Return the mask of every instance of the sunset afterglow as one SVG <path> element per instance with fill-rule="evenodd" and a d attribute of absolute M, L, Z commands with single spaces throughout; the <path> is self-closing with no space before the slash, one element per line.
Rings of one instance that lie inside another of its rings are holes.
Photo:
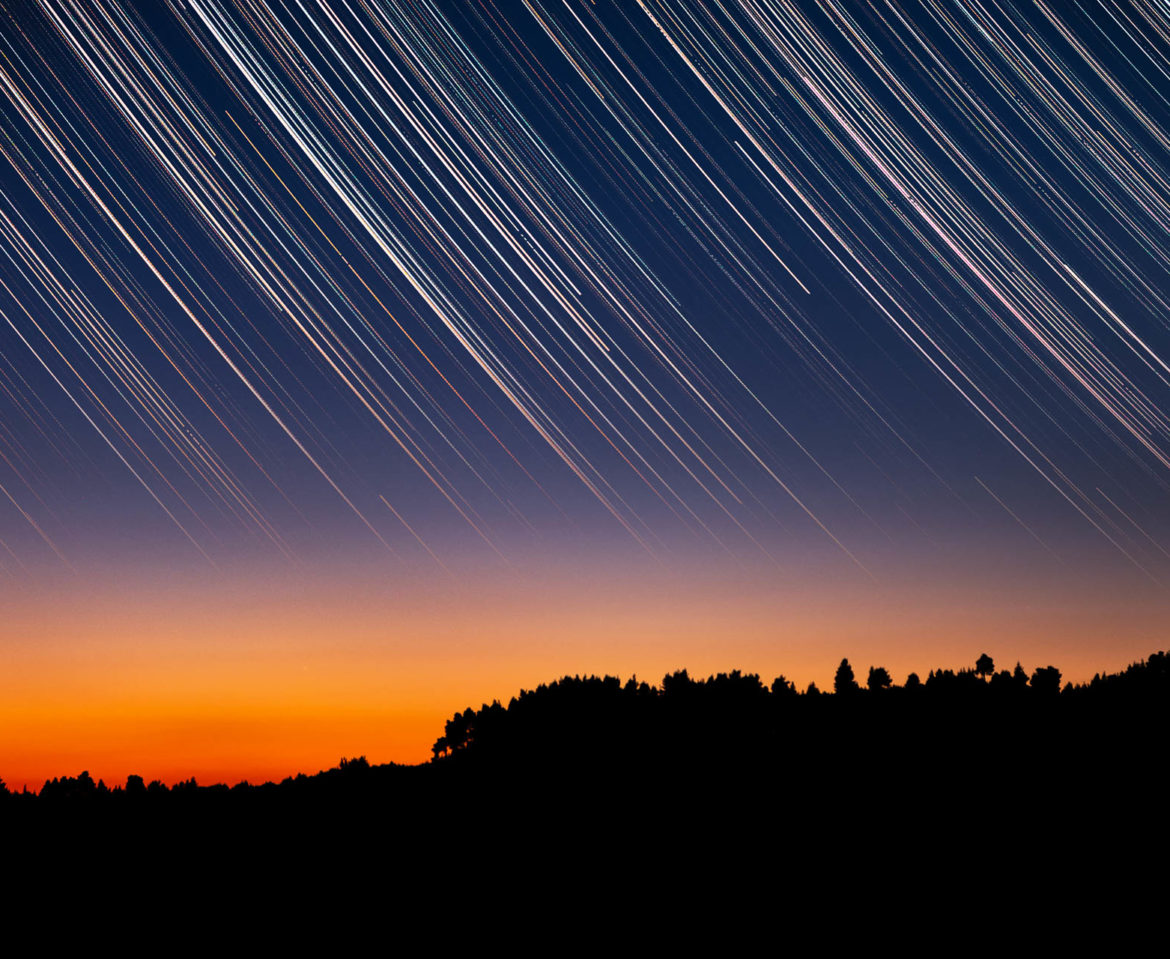
<path fill-rule="evenodd" d="M 906 674 L 971 665 L 985 651 L 1001 666 L 1056 664 L 1075 683 L 1165 648 L 1170 606 L 1170 12 L 1155 3 L 810 2 L 781 0 L 377 2 L 0 0 L 0 779 L 17 789 L 87 768 L 95 778 L 266 782 L 364 755 L 372 762 L 422 763 L 450 714 L 565 675 L 745 671 L 828 688 L 841 658 Z"/>

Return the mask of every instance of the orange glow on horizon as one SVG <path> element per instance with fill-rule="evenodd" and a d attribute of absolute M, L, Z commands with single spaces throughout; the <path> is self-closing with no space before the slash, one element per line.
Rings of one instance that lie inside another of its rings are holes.
<path fill-rule="evenodd" d="M 716 577 L 675 572 L 640 578 L 554 569 L 537 575 L 494 573 L 446 584 L 391 589 L 377 581 L 252 576 L 229 586 L 214 580 L 171 588 L 110 585 L 30 591 L 8 604 L 3 638 L 6 661 L 0 677 L 0 775 L 11 788 L 39 789 L 45 779 L 85 771 L 113 786 L 134 772 L 149 781 L 261 782 L 333 767 L 342 756 L 365 755 L 371 763 L 424 761 L 450 714 L 570 674 L 608 673 L 657 683 L 667 673 L 684 667 L 696 676 L 735 669 L 827 688 L 843 655 L 862 678 L 869 665 L 885 665 L 900 684 L 908 672 L 971 665 L 981 651 L 991 654 L 999 667 L 1057 665 L 1069 680 L 1080 681 L 1165 648 L 1167 618 L 1154 603 L 1129 603 L 1117 590 L 1080 591 L 1078 605 L 1069 604 L 1067 584 L 1013 589 L 995 582 L 893 589 L 855 581 L 791 577 L 778 581 L 774 571 Z"/>

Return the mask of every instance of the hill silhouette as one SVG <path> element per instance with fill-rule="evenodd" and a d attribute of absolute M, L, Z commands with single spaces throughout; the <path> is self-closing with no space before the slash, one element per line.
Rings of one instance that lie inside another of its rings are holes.
<path fill-rule="evenodd" d="M 971 668 L 936 670 L 896 685 L 883 667 L 870 667 L 863 686 L 846 659 L 837 670 L 832 694 L 812 686 L 800 692 L 782 675 L 766 685 L 758 675 L 733 671 L 695 680 L 684 669 L 667 675 L 657 687 L 633 678 L 568 676 L 519 693 L 505 706 L 497 702 L 455 712 L 434 744 L 432 761 L 415 766 L 369 764 L 364 757 L 345 759 L 334 769 L 265 784 L 199 785 L 193 779 L 170 786 L 131 775 L 125 785 L 108 786 L 85 773 L 48 780 L 38 792 L 10 793 L 0 780 L 0 801 L 31 801 L 54 806 L 82 804 L 153 809 L 188 807 L 223 809 L 310 800 L 361 803 L 394 802 L 426 808 L 450 795 L 476 789 L 511 801 L 556 789 L 583 803 L 590 796 L 620 794 L 631 801 L 685 787 L 687 796 L 715 801 L 737 794 L 742 803 L 777 800 L 823 808 L 839 804 L 860 785 L 872 791 L 871 804 L 892 806 L 923 790 L 950 790 L 972 802 L 1011 790 L 1035 799 L 1075 790 L 1077 796 L 1107 803 L 1121 790 L 1138 795 L 1159 774 L 1155 757 L 1164 749 L 1170 694 L 1170 659 L 1160 651 L 1118 673 L 1094 676 L 1088 683 L 1063 685 L 1056 667 L 999 669 L 984 653 Z"/>
<path fill-rule="evenodd" d="M 147 783 L 139 775 L 111 788 L 87 773 L 50 779 L 38 792 L 0 790 L 0 804 L 29 863 L 76 860 L 81 850 L 133 887 L 147 888 L 145 864 L 169 861 L 167 886 L 194 894 L 228 884 L 246 898 L 259 880 L 297 895 L 336 892 L 368 903 L 389 880 L 407 896 L 441 888 L 444 903 L 459 889 L 506 911 L 521 888 L 530 902 L 637 903 L 652 885 L 700 908 L 712 893 L 766 910 L 777 895 L 794 910 L 821 914 L 840 896 L 894 910 L 912 902 L 953 910 L 958 892 L 1029 902 L 1037 885 L 1077 895 L 1107 886 L 1134 902 L 1147 894 L 1137 864 L 1165 850 L 1162 772 L 1170 697 L 1170 659 L 1162 651 L 1118 673 L 1063 687 L 1055 667 L 1000 669 L 982 655 L 972 668 L 936 670 L 896 685 L 880 666 L 857 672 L 843 660 L 831 693 L 735 671 L 697 679 L 675 671 L 656 686 L 631 678 L 567 676 L 499 702 L 455 712 L 436 739 L 431 761 L 413 766 L 344 759 L 333 769 L 264 784 Z M 496 869 L 514 885 L 495 885 Z"/>

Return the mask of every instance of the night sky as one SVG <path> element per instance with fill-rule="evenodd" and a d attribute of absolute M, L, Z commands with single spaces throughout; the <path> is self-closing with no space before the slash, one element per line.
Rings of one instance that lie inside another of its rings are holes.
<path fill-rule="evenodd" d="M 1001 665 L 1055 663 L 1076 680 L 1165 648 L 1170 604 L 1170 12 L 1156 0 L 850 2 L 769 0 L 500 2 L 0 0 L 0 773 L 11 786 L 64 774 L 256 780 L 316 769 L 360 752 L 374 761 L 420 761 L 452 712 L 565 673 L 744 670 L 827 686 L 840 657 L 906 671 L 971 664 L 985 650 Z"/>

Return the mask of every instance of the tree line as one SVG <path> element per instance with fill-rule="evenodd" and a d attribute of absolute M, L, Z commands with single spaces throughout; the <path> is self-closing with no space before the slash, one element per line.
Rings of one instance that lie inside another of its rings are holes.
<path fill-rule="evenodd" d="M 847 658 L 840 661 L 830 693 L 811 683 L 801 691 L 782 674 L 766 684 L 758 674 L 734 671 L 693 679 L 685 669 L 665 675 L 659 685 L 611 676 L 568 676 L 517 694 L 506 706 L 497 701 L 454 713 L 433 745 L 431 761 L 417 766 L 372 765 L 363 757 L 344 759 L 335 768 L 274 783 L 201 786 L 194 778 L 170 786 L 132 774 L 124 784 L 109 786 L 86 773 L 47 780 L 39 791 L 10 792 L 0 779 L 0 799 L 39 799 L 54 802 L 91 801 L 144 806 L 161 803 L 261 801 L 272 798 L 385 792 L 425 794 L 457 780 L 549 776 L 601 782 L 619 777 L 626 783 L 705 773 L 774 780 L 802 771 L 816 782 L 838 782 L 860 774 L 911 781 L 927 774 L 944 778 L 965 775 L 972 755 L 980 752 L 1004 776 L 1042 778 L 1049 771 L 1092 754 L 1103 764 L 1139 763 L 1144 750 L 1160 748 L 1170 709 L 1170 658 L 1160 652 L 1115 674 L 1098 674 L 1086 683 L 1062 685 L 1057 667 L 998 669 L 990 656 L 982 653 L 969 668 L 931 670 L 924 679 L 911 672 L 899 686 L 883 666 L 870 666 L 862 684 Z"/>

